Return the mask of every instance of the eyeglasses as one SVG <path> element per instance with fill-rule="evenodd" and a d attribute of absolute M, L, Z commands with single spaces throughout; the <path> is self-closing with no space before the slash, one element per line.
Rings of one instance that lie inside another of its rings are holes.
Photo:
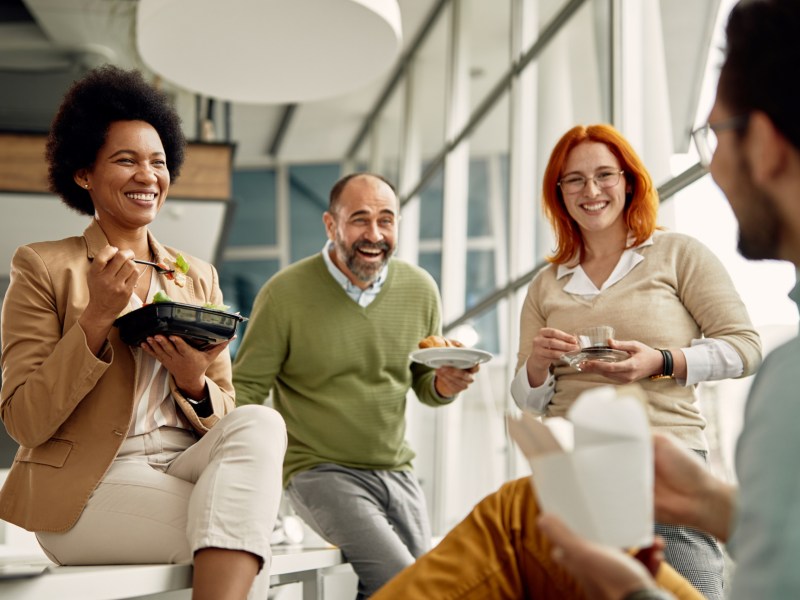
<path fill-rule="evenodd" d="M 741 115 L 715 123 L 707 123 L 699 128 L 694 130 L 691 134 L 699 155 L 701 165 L 705 168 L 709 167 L 718 144 L 717 136 L 719 132 L 727 130 L 740 130 L 747 127 L 749 120 L 749 115 Z"/>
<path fill-rule="evenodd" d="M 560 180 L 557 184 L 565 194 L 575 194 L 584 190 L 588 180 L 585 176 L 575 174 L 569 175 Z M 597 187 L 603 189 L 609 188 L 615 186 L 620 180 L 620 178 L 624 171 L 607 170 L 597 173 L 591 178 Z"/>

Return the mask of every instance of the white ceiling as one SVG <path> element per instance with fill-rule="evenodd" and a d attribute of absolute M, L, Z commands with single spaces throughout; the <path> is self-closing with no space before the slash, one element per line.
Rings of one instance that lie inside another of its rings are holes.
<path fill-rule="evenodd" d="M 135 0 L 0 0 L 0 129 L 46 131 L 55 109 L 66 87 L 87 68 L 108 62 L 127 68 L 139 68 L 148 73 L 135 50 Z M 283 160 L 301 162 L 338 161 L 343 157 L 356 135 L 364 119 L 382 92 L 392 70 L 354 92 L 326 100 L 305 103 L 295 108 L 278 155 Z M 286 105 L 265 105 L 230 103 L 230 137 L 237 145 L 235 160 L 237 166 L 245 167 L 269 164 L 273 159 L 267 153 L 285 110 Z M 399 0 L 405 46 L 410 42 L 438 0 Z M 162 81 L 161 86 L 173 93 L 189 138 L 197 136 L 197 96 Z M 212 111 L 217 139 L 225 136 L 225 110 L 222 102 L 215 102 Z M 341 65 L 342 77 L 359 65 Z M 201 99 L 202 115 L 207 111 L 206 99 Z M 241 77 L 258 77 L 259 73 L 241 73 Z M 291 57 L 277 56 L 277 60 L 291 60 Z"/>
<path fill-rule="evenodd" d="M 107 62 L 148 72 L 134 48 L 136 0 L 0 0 L 0 130 L 45 132 L 66 87 L 86 69 Z M 229 141 L 236 143 L 235 164 L 239 169 L 273 164 L 276 158 L 291 163 L 338 162 L 345 156 L 394 71 L 393 67 L 383 76 L 353 92 L 330 99 L 299 104 L 293 110 L 275 158 L 269 151 L 288 106 L 229 103 Z M 661 0 L 668 88 L 677 150 L 688 139 L 704 66 L 702 60 L 719 0 Z M 470 12 L 470 104 L 473 109 L 508 69 L 510 0 L 474 0 L 468 4 Z M 420 129 L 423 156 L 434 156 L 444 144 L 444 78 L 447 49 L 447 14 L 436 23 L 434 33 L 422 46 L 416 61 L 416 101 L 422 105 Z M 412 43 L 440 0 L 399 0 L 405 49 Z M 208 100 L 163 81 L 158 83 L 173 95 L 189 139 L 197 139 L 198 101 L 204 116 Z M 403 86 L 399 87 L 380 117 L 380 138 L 386 153 L 399 146 Z M 504 147 L 509 130 L 499 111 L 494 111 L 476 132 L 471 146 L 494 150 Z M 218 101 L 213 104 L 216 138 L 223 141 L 226 133 L 225 104 Z M 539 0 L 540 15 L 551 15 L 564 5 L 564 0 Z M 359 65 L 342 64 L 342 78 Z M 257 78 L 260 73 L 242 72 L 242 78 Z M 290 56 L 273 56 L 263 60 L 291 60 Z M 596 9 L 604 5 L 602 0 L 595 0 Z M 358 156 L 365 159 L 366 147 Z"/>

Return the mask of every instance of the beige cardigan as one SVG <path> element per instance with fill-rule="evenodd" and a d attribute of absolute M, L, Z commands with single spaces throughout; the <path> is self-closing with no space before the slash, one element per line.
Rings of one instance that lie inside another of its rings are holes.
<path fill-rule="evenodd" d="M 77 321 L 89 300 L 87 275 L 93 256 L 109 242 L 94 219 L 82 236 L 18 247 L 12 260 L 11 280 L 2 309 L 2 389 L 0 397 L 0 415 L 10 435 L 21 445 L 0 495 L 0 518 L 32 531 L 66 531 L 75 524 L 89 497 L 113 461 L 129 429 L 134 403 L 135 363 L 131 349 L 120 340 L 117 329 L 113 327 L 99 357 L 89 351 L 84 334 Z M 215 414 L 201 420 L 170 380 L 170 387 L 181 409 L 199 436 L 203 434 L 234 406 L 229 352 L 222 352 L 205 375 Z M 184 289 L 165 280 L 161 283 L 175 301 L 195 304 L 223 302 L 215 268 L 197 258 L 186 256 L 191 266 Z M 174 265 L 176 250 L 163 247 L 149 234 L 150 245 L 159 261 Z"/>
<path fill-rule="evenodd" d="M 693 339 L 707 337 L 725 341 L 741 356 L 744 370 L 741 376 L 752 375 L 761 364 L 761 344 L 744 305 L 723 265 L 715 255 L 699 241 L 685 234 L 656 232 L 651 243 L 635 250 L 645 258 L 620 280 L 593 297 L 578 296 L 563 291 L 572 275 L 557 279 L 557 265 L 549 265 L 537 273 L 531 283 L 521 312 L 520 337 L 517 370 L 525 364 L 530 353 L 533 339 L 542 326 L 552 327 L 571 333 L 582 327 L 603 324 L 614 326 L 617 340 L 636 340 L 655 348 L 688 347 Z M 703 431 L 706 423 L 696 404 L 695 386 L 685 387 L 670 379 L 658 380 L 643 379 L 638 382 L 648 395 L 648 409 L 651 425 L 657 430 L 669 432 L 683 440 L 691 449 L 707 450 L 707 444 Z M 563 363 L 555 367 L 556 384 L 554 396 L 547 410 L 547 416 L 563 416 L 582 391 L 600 385 L 613 385 L 613 381 L 596 374 L 581 373 Z"/>

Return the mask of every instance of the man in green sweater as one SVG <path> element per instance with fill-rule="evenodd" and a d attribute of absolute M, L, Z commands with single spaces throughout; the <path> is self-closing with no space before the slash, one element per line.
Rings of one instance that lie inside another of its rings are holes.
<path fill-rule="evenodd" d="M 446 405 L 470 384 L 477 369 L 432 368 L 410 363 L 408 356 L 422 338 L 441 333 L 440 301 L 435 281 L 422 269 L 391 257 L 395 250 L 399 217 L 399 203 L 392 185 L 379 175 L 359 173 L 341 178 L 331 190 L 329 208 L 323 218 L 328 240 L 322 252 L 282 270 L 265 284 L 255 300 L 248 327 L 235 359 L 233 377 L 238 404 L 263 403 L 272 390 L 274 405 L 286 421 L 289 439 L 283 475 L 289 498 L 297 512 L 319 535 L 340 548 L 359 578 L 359 598 L 366 598 L 429 548 L 431 535 L 423 493 L 411 468 L 414 453 L 405 441 L 405 394 L 412 388 L 421 402 L 433 406 Z"/>

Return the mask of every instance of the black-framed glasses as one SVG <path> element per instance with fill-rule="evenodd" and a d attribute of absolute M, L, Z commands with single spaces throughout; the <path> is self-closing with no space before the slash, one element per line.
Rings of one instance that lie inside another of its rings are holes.
<path fill-rule="evenodd" d="M 571 174 L 561 179 L 557 184 L 565 194 L 574 194 L 583 191 L 589 179 L 583 175 Z M 622 170 L 605 170 L 595 174 L 591 179 L 598 188 L 605 189 L 615 186 L 620 180 L 621 175 L 625 172 Z"/>
<path fill-rule="evenodd" d="M 701 164 L 704 168 L 708 168 L 712 160 L 718 144 L 717 136 L 719 132 L 727 130 L 740 130 L 747 127 L 749 120 L 749 114 L 734 117 L 715 123 L 708 123 L 694 130 L 691 135 L 697 149 Z"/>

